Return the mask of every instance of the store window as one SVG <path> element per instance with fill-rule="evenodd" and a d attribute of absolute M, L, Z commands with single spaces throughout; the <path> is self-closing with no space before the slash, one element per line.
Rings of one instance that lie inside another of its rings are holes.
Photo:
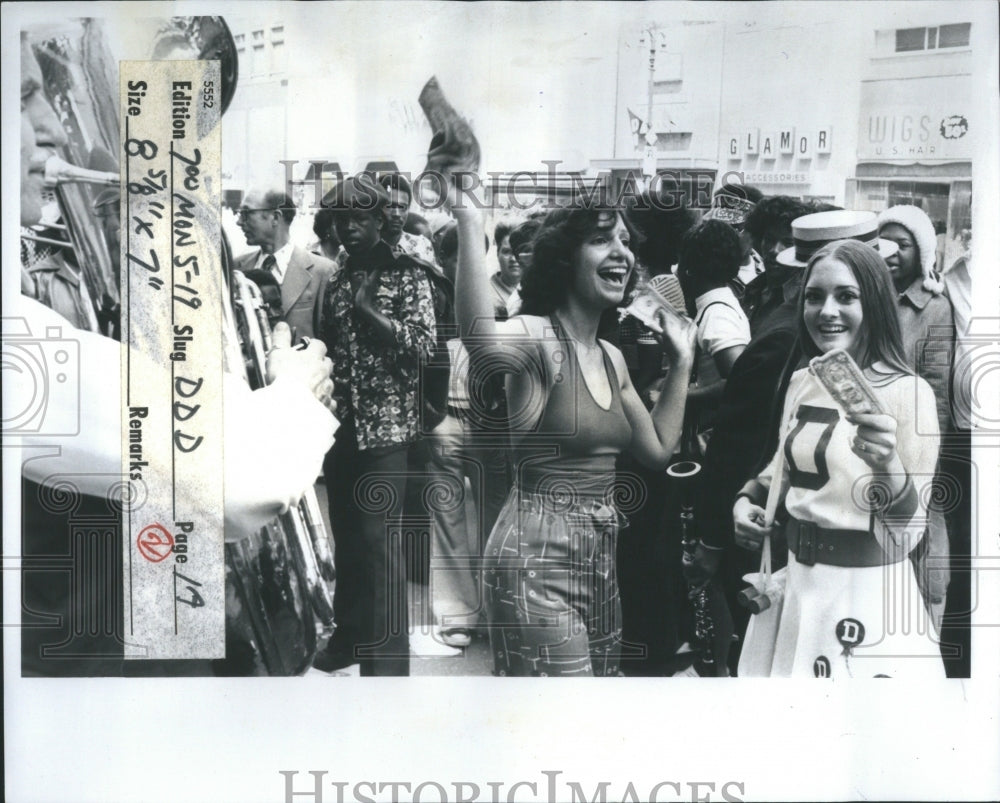
<path fill-rule="evenodd" d="M 895 52 L 909 52 L 969 46 L 971 34 L 971 23 L 960 23 L 931 27 L 921 27 L 895 30 Z"/>
<path fill-rule="evenodd" d="M 904 204 L 917 206 L 925 211 L 934 225 L 937 236 L 937 270 L 947 270 L 964 252 L 966 243 L 971 235 L 971 180 L 932 181 L 858 178 L 848 180 L 845 202 L 846 208 L 870 211 L 878 213 L 892 206 Z"/>
<path fill-rule="evenodd" d="M 953 183 L 950 201 L 949 220 L 941 266 L 945 270 L 949 270 L 959 258 L 963 256 L 970 247 L 972 228 L 971 212 L 972 200 L 971 181 L 958 181 Z"/>
<path fill-rule="evenodd" d="M 266 79 L 286 72 L 288 59 L 286 33 L 284 24 L 279 22 L 265 27 L 233 35 L 240 57 L 240 72 L 246 79 Z"/>
<path fill-rule="evenodd" d="M 887 186 L 888 206 L 903 205 L 912 205 L 920 207 L 928 214 L 939 233 L 946 227 L 950 189 L 949 184 L 907 181 L 890 181 Z"/>

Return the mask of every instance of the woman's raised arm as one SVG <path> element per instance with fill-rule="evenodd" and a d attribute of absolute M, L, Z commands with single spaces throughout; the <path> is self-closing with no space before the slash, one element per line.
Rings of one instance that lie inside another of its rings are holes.
<path fill-rule="evenodd" d="M 457 223 L 458 245 L 458 264 L 456 280 L 456 314 L 461 339 L 471 358 L 475 359 L 475 352 L 481 348 L 496 345 L 497 331 L 493 306 L 490 298 L 485 255 L 485 237 L 482 211 L 471 207 L 456 204 L 453 210 Z"/>

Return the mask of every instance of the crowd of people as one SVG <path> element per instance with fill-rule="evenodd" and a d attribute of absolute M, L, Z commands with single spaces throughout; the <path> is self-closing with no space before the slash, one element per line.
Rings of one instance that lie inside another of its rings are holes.
<path fill-rule="evenodd" d="M 361 174 L 337 185 L 316 215 L 314 252 L 332 257 L 334 281 L 313 303 L 320 336 L 333 358 L 340 429 L 325 468 L 339 579 L 336 633 L 313 665 L 331 672 L 360 661 L 363 675 L 407 672 L 405 544 L 386 535 L 411 504 L 431 519 L 430 582 L 436 639 L 458 649 L 487 634 L 497 675 L 665 675 L 683 671 L 685 646 L 694 640 L 689 589 L 708 586 L 717 599 L 713 674 L 736 674 L 750 612 L 739 600 L 767 532 L 779 565 L 791 566 L 773 674 L 907 674 L 909 665 L 959 675 L 967 664 L 967 583 L 949 585 L 950 563 L 970 550 L 960 505 L 940 503 L 934 479 L 968 489 L 961 430 L 951 413 L 955 312 L 935 258 L 933 223 L 918 206 L 894 206 L 878 216 L 733 185 L 719 188 L 710 209 L 660 208 L 646 196 L 623 208 L 571 202 L 533 215 L 496 214 L 488 236 L 484 212 L 458 203 L 430 230 L 404 176 Z M 879 415 L 846 417 L 806 369 L 810 358 L 838 348 L 851 354 L 885 407 Z M 662 470 L 683 455 L 702 464 L 692 505 L 699 538 L 693 559 L 681 564 L 677 485 Z M 924 603 L 908 613 L 931 626 L 885 626 L 884 567 L 905 566 L 898 593 Z M 664 313 L 652 327 L 617 315 L 642 285 L 655 288 L 689 323 Z M 355 510 L 362 485 L 373 477 L 392 478 L 394 506 L 369 515 Z M 860 622 L 866 639 L 852 648 L 866 660 L 837 664 L 831 646 L 846 621 Z M 778 523 L 762 522 L 777 449 L 783 450 Z M 293 203 L 287 196 L 268 211 L 242 211 L 241 226 L 248 235 L 253 214 L 280 220 Z M 860 480 L 888 490 L 888 502 L 878 510 L 857 486 Z M 927 644 L 940 640 L 947 661 L 927 662 Z M 618 504 L 627 483 L 638 482 L 638 503 Z M 805 528 L 825 546 L 804 558 Z M 428 481 L 448 490 L 444 497 L 427 495 Z M 447 386 L 435 391 L 434 372 L 443 368 Z M 903 631 L 920 644 L 899 644 Z"/>
<path fill-rule="evenodd" d="M 407 675 L 410 667 L 406 548 L 398 522 L 416 513 L 430 520 L 430 583 L 437 640 L 460 650 L 487 635 L 496 675 L 667 675 L 685 671 L 685 656 L 716 674 L 736 674 L 751 614 L 739 599 L 765 541 L 787 577 L 769 674 L 777 676 L 942 676 L 968 674 L 969 578 L 954 570 L 970 553 L 968 423 L 954 414 L 955 321 L 969 320 L 967 288 L 936 263 L 935 226 L 918 205 L 894 205 L 878 215 L 763 193 L 745 184 L 720 186 L 709 210 L 655 204 L 647 194 L 622 207 L 570 199 L 534 215 L 489 214 L 452 196 L 432 230 L 402 174 L 361 174 L 340 180 L 315 213 L 311 248 L 291 240 L 296 204 L 284 189 L 250 190 L 235 213 L 249 250 L 232 267 L 274 292 L 269 302 L 278 327 L 270 368 L 288 381 L 228 395 L 225 404 L 255 406 L 284 429 L 264 443 L 235 428 L 256 414 L 233 415 L 227 429 L 227 505 L 239 505 L 238 470 L 294 455 L 270 499 L 253 501 L 254 516 L 227 509 L 227 522 L 251 529 L 275 514 L 322 473 L 327 491 L 336 574 L 333 634 L 311 665 L 332 672 L 358 662 L 362 675 Z M 40 187 L 33 165 L 62 143 L 58 122 L 31 80 L 22 107 L 22 226 L 38 223 Z M 850 354 L 878 398 L 880 410 L 846 413 L 808 368 L 810 359 L 837 350 Z M 89 464 L 113 466 L 120 458 L 120 431 L 93 419 L 87 422 Z M 57 526 L 31 511 L 46 475 L 24 468 L 25 543 Z M 645 324 L 617 314 L 648 286 L 670 305 Z M 35 323 L 90 329 L 32 301 L 38 282 L 24 281 L 22 307 Z M 94 365 L 118 358 L 118 345 L 106 333 L 81 333 L 82 359 Z M 692 626 L 692 595 L 706 589 L 716 601 L 711 645 Z M 25 574 L 25 603 L 43 615 L 59 599 Z M 702 466 L 691 492 L 663 471 L 681 457 Z M 22 671 L 47 675 L 37 638 L 24 638 Z M 693 554 L 681 559 L 681 495 L 698 539 Z M 38 72 L 29 45 L 23 42 L 22 86 Z M 101 408 L 98 389 L 83 389 L 88 417 Z M 268 453 L 233 460 L 229 442 Z M 933 490 L 942 483 L 962 489 L 953 505 Z"/>

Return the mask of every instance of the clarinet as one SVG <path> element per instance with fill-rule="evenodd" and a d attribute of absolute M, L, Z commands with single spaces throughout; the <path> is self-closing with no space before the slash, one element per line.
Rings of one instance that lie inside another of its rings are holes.
<path fill-rule="evenodd" d="M 698 477 L 702 468 L 701 464 L 685 457 L 691 453 L 690 446 L 695 435 L 693 425 L 686 425 L 684 436 L 681 454 L 682 459 L 666 468 L 667 474 L 675 480 L 680 498 L 680 509 L 679 518 L 681 530 L 682 563 L 685 568 L 693 565 L 697 543 L 694 507 Z M 708 594 L 708 583 L 698 583 L 688 582 L 688 598 L 691 602 L 694 616 L 694 645 L 700 666 L 698 674 L 712 676 L 716 675 L 713 645 L 715 630 Z"/>
<path fill-rule="evenodd" d="M 698 441 L 698 417 L 692 410 L 687 409 L 681 435 L 680 460 L 667 467 L 667 474 L 676 481 L 680 499 L 680 512 L 679 517 L 681 529 L 682 565 L 685 569 L 693 565 L 698 541 L 696 534 L 694 507 L 698 486 L 698 479 L 702 466 L 695 458 L 700 452 Z M 711 610 L 707 581 L 700 584 L 688 581 L 688 598 L 691 602 L 694 616 L 694 648 L 698 657 L 696 669 L 701 676 L 716 676 L 716 671 L 713 644 L 715 633 L 715 625 Z M 696 383 L 698 372 L 697 352 L 688 384 Z"/>

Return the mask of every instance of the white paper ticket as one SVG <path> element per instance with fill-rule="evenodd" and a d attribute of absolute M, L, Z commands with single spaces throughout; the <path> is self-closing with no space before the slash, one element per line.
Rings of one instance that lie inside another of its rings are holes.
<path fill-rule="evenodd" d="M 132 347 L 122 365 L 123 467 L 127 467 L 128 501 L 123 514 L 123 568 L 125 655 L 127 659 L 218 658 L 225 656 L 223 511 L 222 296 L 220 213 L 221 185 L 220 73 L 217 61 L 125 61 L 120 64 L 122 215 L 122 341 Z"/>

